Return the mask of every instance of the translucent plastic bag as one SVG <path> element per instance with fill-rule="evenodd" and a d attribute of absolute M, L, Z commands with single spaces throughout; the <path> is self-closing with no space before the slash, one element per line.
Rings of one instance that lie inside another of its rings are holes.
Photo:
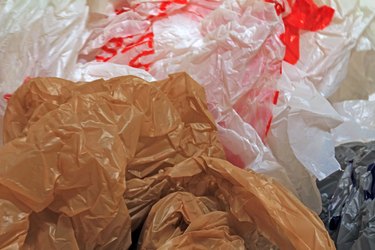
<path fill-rule="evenodd" d="M 189 157 L 201 155 L 225 157 L 216 135 L 216 130 L 213 119 L 207 110 L 203 88 L 185 74 L 178 74 L 154 85 L 134 76 L 115 78 L 107 81 L 99 80 L 86 84 L 78 84 L 58 78 L 40 78 L 32 79 L 21 87 L 10 100 L 5 117 L 5 145 L 0 147 L 1 176 L 0 195 L 1 231 L 0 240 L 1 248 L 12 247 L 36 249 L 45 248 L 51 249 L 62 246 L 74 249 L 127 249 L 131 242 L 130 235 L 133 222 L 131 204 L 126 204 L 123 196 L 129 187 L 128 178 L 136 180 L 157 173 L 159 169 L 172 166 Z"/>
<path fill-rule="evenodd" d="M 300 43 L 301 45 L 299 62 L 295 66 L 302 72 L 304 72 L 306 81 L 314 85 L 319 92 L 327 98 L 335 92 L 347 74 L 347 69 L 351 53 L 361 42 L 361 37 L 364 33 L 375 17 L 375 2 L 371 0 L 355 0 L 351 1 L 329 0 L 318 0 L 317 3 L 326 5 L 334 9 L 335 11 L 332 21 L 325 29 L 314 32 L 305 32 L 300 35 Z"/>
<path fill-rule="evenodd" d="M 283 187 L 277 183 L 250 170 L 246 171 L 240 169 L 223 160 L 205 157 L 197 157 L 180 163 L 173 168 L 166 170 L 165 174 L 169 189 L 175 192 L 158 201 L 151 210 L 144 224 L 139 242 L 141 249 L 174 249 L 178 248 L 201 249 L 209 248 L 213 246 L 224 246 L 230 249 L 334 249 L 331 239 L 322 227 L 322 222 L 313 212 L 303 209 L 300 202 Z"/>
<path fill-rule="evenodd" d="M 334 104 L 334 106 L 337 111 L 342 117 L 344 121 L 340 126 L 336 127 L 332 132 L 334 136 L 335 144 L 337 146 L 341 144 L 356 141 L 364 142 L 375 141 L 375 101 L 357 100 L 353 100 L 351 101 L 346 101 Z"/>
<path fill-rule="evenodd" d="M 4 98 L 8 94 L 12 94 L 27 77 L 46 76 L 67 77 L 74 68 L 76 63 L 79 51 L 83 45 L 88 35 L 85 27 L 88 15 L 88 10 L 85 0 L 64 0 L 60 1 L 38 0 L 39 1 L 27 0 L 23 1 L 18 0 L 14 1 L 2 1 L 0 4 L 0 21 L 2 28 L 0 32 L 1 49 L 0 72 L 0 117 L 4 114 L 6 102 Z"/>

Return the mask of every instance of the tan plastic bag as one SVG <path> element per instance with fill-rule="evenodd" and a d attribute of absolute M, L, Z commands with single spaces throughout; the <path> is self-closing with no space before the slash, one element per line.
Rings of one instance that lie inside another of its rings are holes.
<path fill-rule="evenodd" d="M 277 247 L 281 249 L 335 249 L 334 245 L 318 216 L 309 210 L 284 187 L 268 178 L 254 172 L 242 170 L 221 159 L 200 157 L 188 159 L 167 170 L 165 176 L 171 192 L 178 191 L 162 199 L 153 207 L 145 223 L 139 245 L 141 249 L 202 249 L 213 246 L 226 246 L 230 249 L 272 249 Z"/>
<path fill-rule="evenodd" d="M 91 249 L 95 248 L 118 249 L 127 249 L 130 245 L 130 217 L 123 195 L 126 190 L 126 176 L 148 176 L 159 170 L 165 164 L 175 164 L 189 157 L 202 154 L 218 157 L 224 156 L 221 146 L 217 141 L 214 123 L 207 110 L 203 89 L 185 74 L 176 74 L 166 81 L 153 85 L 141 79 L 132 76 L 115 78 L 108 81 L 100 80 L 87 84 L 75 84 L 65 80 L 53 78 L 36 78 L 23 85 L 10 100 L 4 120 L 5 126 L 4 138 L 6 143 L 0 150 L 0 200 L 1 248 L 14 246 L 38 249 L 43 246 L 50 249 L 69 248 Z"/>

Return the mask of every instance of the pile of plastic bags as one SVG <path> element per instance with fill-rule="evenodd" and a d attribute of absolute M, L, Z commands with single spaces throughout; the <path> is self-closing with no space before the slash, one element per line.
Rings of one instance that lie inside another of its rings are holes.
<path fill-rule="evenodd" d="M 1 175 L 0 186 L 1 235 L 0 240 L 1 248 L 22 247 L 29 249 L 51 248 L 88 249 L 127 249 L 131 243 L 131 232 L 142 227 L 142 231 L 138 244 L 141 249 L 173 249 L 184 246 L 199 247 L 226 246 L 235 249 L 268 249 L 272 248 L 293 249 L 308 248 L 312 249 L 333 248 L 333 244 L 318 217 L 281 185 L 251 171 L 245 171 L 220 158 L 224 156 L 213 119 L 207 108 L 203 89 L 185 74 L 176 74 L 165 80 L 151 84 L 137 77 L 129 76 L 78 84 L 57 78 L 34 78 L 19 88 L 9 102 L 4 121 L 4 146 L 0 148 Z"/>
<path fill-rule="evenodd" d="M 162 150 L 163 143 L 176 143 L 168 136 L 153 146 L 147 140 L 141 143 L 144 153 L 158 162 L 142 161 L 134 165 L 127 163 L 126 174 L 139 179 L 136 185 L 150 187 L 157 184 L 161 179 L 143 180 L 146 175 L 165 164 L 175 165 L 195 154 L 225 159 L 237 167 L 266 175 L 285 187 L 309 208 L 320 214 L 323 202 L 315 180 L 323 180 L 341 168 L 335 156 L 335 146 L 352 141 L 375 141 L 374 107 L 375 77 L 373 70 L 375 50 L 375 2 L 371 0 L 357 0 L 349 1 L 329 0 L 167 0 L 163 1 L 143 0 L 44 0 L 8 1 L 0 2 L 0 42 L 0 128 L 5 134 L 0 133 L 0 143 L 4 141 L 4 149 L 13 139 L 29 137 L 29 126 L 72 98 L 76 90 L 66 94 L 68 81 L 85 82 L 127 75 L 136 76 L 151 83 L 155 87 L 168 92 L 168 97 L 180 114 L 181 125 L 173 125 L 179 141 L 187 135 L 185 150 L 176 161 L 161 163 L 161 159 L 171 152 Z M 172 86 L 159 84 L 178 72 L 185 72 L 204 89 L 206 97 L 187 87 L 180 91 Z M 142 224 L 153 203 L 132 208 L 129 204 L 139 199 L 141 193 L 137 192 L 125 197 L 132 223 Z M 187 124 L 201 122 L 203 109 L 206 122 L 214 132 L 211 136 L 202 126 L 186 128 Z M 165 198 L 168 202 L 186 199 L 186 194 Z M 148 121 L 166 125 L 159 114 Z M 158 130 L 145 121 L 138 121 L 156 134 Z M 197 111 L 189 103 L 195 98 L 200 99 Z M 60 77 L 68 80 L 34 79 L 34 77 Z M 125 154 L 126 158 L 141 149 L 136 147 Z M 145 105 L 153 106 L 159 99 L 151 98 Z M 151 93 L 147 91 L 136 96 L 141 100 Z M 186 122 L 183 117 L 189 113 L 189 109 L 195 110 Z M 188 95 L 189 102 L 182 101 L 179 95 Z M 140 208 L 144 215 L 133 221 Z M 231 213 L 225 223 L 234 223 Z M 207 206 L 198 205 L 199 209 L 205 210 Z M 155 202 L 167 194 L 155 197 Z M 177 247 L 174 242 L 171 235 L 171 246 Z M 207 110 L 201 108 L 207 102 Z M 23 82 L 21 89 L 12 97 Z M 3 116 L 8 104 L 7 115 Z M 236 232 L 241 237 L 241 229 Z"/>

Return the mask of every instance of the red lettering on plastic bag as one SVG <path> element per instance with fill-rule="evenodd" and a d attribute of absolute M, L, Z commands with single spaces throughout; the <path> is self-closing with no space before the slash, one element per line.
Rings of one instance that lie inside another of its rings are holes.
<path fill-rule="evenodd" d="M 150 15 L 145 18 L 151 21 L 151 24 L 148 29 L 148 33 L 142 36 L 135 42 L 127 44 L 125 42 L 125 38 L 132 38 L 132 36 L 124 37 L 116 37 L 109 40 L 105 45 L 101 47 L 101 51 L 99 55 L 96 56 L 96 60 L 99 61 L 104 62 L 108 61 L 118 54 L 120 53 L 125 54 L 130 50 L 134 48 L 140 48 L 141 45 L 147 44 L 148 49 L 142 49 L 139 53 L 129 60 L 128 65 L 132 67 L 138 68 L 142 68 L 147 71 L 150 69 L 151 64 L 145 64 L 140 62 L 141 58 L 155 53 L 154 48 L 154 35 L 152 31 L 153 22 L 158 18 L 161 18 L 167 16 L 167 7 L 173 3 L 187 5 L 189 0 L 171 0 L 169 1 L 161 1 L 158 6 L 159 12 L 155 15 Z M 131 8 L 116 9 L 115 12 L 118 15 L 130 10 L 135 9 L 143 3 L 140 3 Z"/>
<path fill-rule="evenodd" d="M 283 20 L 285 27 L 285 32 L 280 38 L 285 45 L 286 49 L 284 60 L 291 64 L 295 64 L 298 62 L 300 54 L 299 51 L 299 42 L 300 30 L 315 31 L 321 30 L 327 27 L 330 23 L 332 19 L 334 14 L 334 10 L 328 6 L 323 6 L 319 7 L 311 0 L 297 0 L 292 3 L 292 0 L 287 0 L 291 7 L 291 13 L 283 18 Z M 285 8 L 284 4 L 281 4 L 275 0 L 264 0 L 267 2 L 274 3 L 277 14 L 279 15 L 285 12 Z"/>

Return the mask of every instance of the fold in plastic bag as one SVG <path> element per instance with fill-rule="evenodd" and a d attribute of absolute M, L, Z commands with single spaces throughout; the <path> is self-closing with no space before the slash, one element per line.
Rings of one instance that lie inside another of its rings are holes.
<path fill-rule="evenodd" d="M 276 11 L 279 15 L 284 14 L 283 20 L 285 27 L 285 33 L 281 35 L 281 39 L 286 46 L 286 51 L 284 59 L 287 62 L 291 64 L 296 64 L 300 56 L 300 30 L 309 31 L 317 31 L 326 28 L 330 24 L 335 10 L 325 5 L 319 7 L 311 0 L 300 0 L 296 1 L 288 0 L 264 0 L 267 2 L 274 3 Z"/>
<path fill-rule="evenodd" d="M 218 201 L 214 198 L 204 197 L 197 197 L 190 193 L 184 192 L 175 192 L 163 198 L 153 206 L 143 227 L 142 237 L 139 241 L 139 249 L 178 249 L 183 247 L 196 248 L 211 248 L 218 247 L 232 249 L 277 249 L 274 245 L 259 234 L 256 229 L 256 226 L 251 223 L 241 223 L 232 215 L 219 209 Z M 253 237 L 246 237 L 247 234 Z M 240 231 L 235 234 L 236 231 Z"/>
<path fill-rule="evenodd" d="M 319 187 L 322 193 L 322 197 L 325 201 L 325 206 L 324 213 L 321 215 L 331 235 L 335 241 L 338 249 L 370 249 L 374 241 L 374 231 L 373 226 L 375 187 L 374 181 L 375 173 L 375 167 L 374 163 L 375 155 L 375 146 L 373 142 L 364 144 L 355 142 L 341 145 L 336 148 L 336 156 L 345 170 L 342 172 L 338 172 L 319 183 Z"/>
<path fill-rule="evenodd" d="M 306 80 L 314 85 L 323 96 L 328 97 L 332 95 L 338 88 L 343 79 L 346 77 L 347 69 L 351 53 L 360 41 L 361 36 L 375 18 L 375 2 L 371 0 L 355 0 L 351 1 L 329 0 L 322 0 L 321 3 L 327 5 L 335 10 L 335 13 L 331 23 L 324 29 L 320 31 L 303 33 L 300 37 L 300 44 L 303 44 L 300 51 L 300 57 L 299 61 L 295 66 L 307 75 Z"/>
<path fill-rule="evenodd" d="M 331 129 L 336 127 L 342 122 L 342 118 L 325 98 L 318 93 L 314 86 L 306 81 L 304 73 L 301 72 L 292 65 L 284 62 L 282 77 L 278 83 L 280 90 L 280 94 L 279 101 L 274 110 L 274 116 L 267 142 L 277 160 L 285 167 L 289 178 L 292 182 L 301 200 L 308 206 L 318 213 L 321 211 L 321 202 L 320 195 L 315 183 L 315 178 L 323 179 L 339 169 L 340 167 L 334 156 L 334 148 L 335 144 L 331 133 Z"/>
<path fill-rule="evenodd" d="M 0 148 L 1 176 L 0 185 L 1 203 L 1 248 L 13 246 L 24 246 L 33 249 L 48 246 L 88 249 L 99 248 L 127 248 L 130 244 L 130 217 L 123 195 L 128 185 L 125 181 L 127 175 L 145 176 L 152 174 L 165 164 L 171 166 L 191 156 L 204 154 L 210 156 L 223 157 L 221 146 L 217 141 L 214 123 L 206 108 L 203 89 L 184 74 L 171 76 L 169 80 L 159 83 L 160 89 L 139 78 L 130 76 L 112 79 L 108 81 L 100 80 L 86 84 L 74 84 L 70 81 L 54 78 L 38 78 L 32 79 L 23 85 L 10 100 L 4 120 L 4 139 L 6 144 Z M 140 171 L 145 166 L 148 170 Z"/>
<path fill-rule="evenodd" d="M 143 79 L 147 81 L 154 81 L 155 79 L 147 72 L 143 70 L 135 68 L 130 67 L 126 65 L 122 65 L 106 62 L 108 63 L 92 62 L 83 64 L 79 63 L 75 67 L 75 69 L 68 78 L 69 80 L 76 81 L 81 81 L 85 82 L 92 81 L 100 79 L 104 79 L 105 80 L 116 77 L 130 75 L 138 77 Z"/>
<path fill-rule="evenodd" d="M 244 171 L 223 160 L 206 157 L 189 159 L 169 169 L 164 173 L 166 182 L 170 188 L 169 192 L 178 191 L 167 196 L 154 205 L 144 225 L 139 243 L 142 250 L 148 248 L 175 249 L 180 247 L 199 248 L 223 245 L 233 249 L 274 249 L 274 244 L 281 249 L 335 249 L 327 233 L 322 227 L 320 219 L 313 213 L 304 209 L 302 204 L 281 185 L 251 171 Z"/>
<path fill-rule="evenodd" d="M 346 101 L 334 104 L 334 107 L 337 111 L 343 118 L 344 122 L 337 127 L 332 131 L 336 145 L 356 141 L 366 142 L 375 141 L 375 101 L 357 100 L 352 100 L 350 101 Z"/>

